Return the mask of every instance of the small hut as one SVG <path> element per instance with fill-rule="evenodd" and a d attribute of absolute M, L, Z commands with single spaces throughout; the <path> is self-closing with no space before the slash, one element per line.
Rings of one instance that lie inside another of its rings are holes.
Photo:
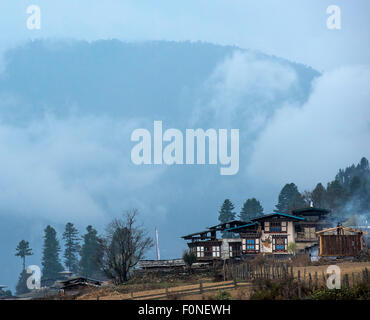
<path fill-rule="evenodd" d="M 341 257 L 348 256 L 356 256 L 363 250 L 364 246 L 364 240 L 363 235 L 368 233 L 361 230 L 357 230 L 339 225 L 336 227 L 326 229 L 316 232 L 319 237 L 319 255 L 324 257 L 329 256 L 337 256 Z"/>

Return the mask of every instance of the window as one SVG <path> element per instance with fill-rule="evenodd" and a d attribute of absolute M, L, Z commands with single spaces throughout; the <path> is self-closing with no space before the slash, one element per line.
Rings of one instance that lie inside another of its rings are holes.
<path fill-rule="evenodd" d="M 247 239 L 246 243 L 247 249 L 247 251 L 250 251 L 255 250 L 255 239 Z"/>
<path fill-rule="evenodd" d="M 229 257 L 235 257 L 240 256 L 241 252 L 242 244 L 241 242 L 231 242 L 233 243 L 229 243 Z"/>
<path fill-rule="evenodd" d="M 270 224 L 267 220 L 264 224 L 265 229 L 264 227 L 265 231 L 266 232 L 270 232 Z"/>
<path fill-rule="evenodd" d="M 197 249 L 197 257 L 204 257 L 204 247 L 202 246 L 198 246 Z"/>
<path fill-rule="evenodd" d="M 287 237 L 273 237 L 273 251 L 276 252 L 286 252 L 287 250 Z"/>
<path fill-rule="evenodd" d="M 242 239 L 242 251 L 245 252 L 246 250 L 246 239 Z"/>
<path fill-rule="evenodd" d="M 269 222 L 266 229 L 266 222 L 265 225 L 265 232 L 276 233 L 286 233 L 287 231 L 287 222 L 285 221 L 279 221 L 277 222 Z"/>
<path fill-rule="evenodd" d="M 281 232 L 281 223 L 279 222 L 271 222 L 270 227 L 270 232 Z"/>
<path fill-rule="evenodd" d="M 259 251 L 259 239 L 257 238 L 248 238 L 242 240 L 242 248 L 243 252 L 249 252 L 253 251 L 254 252 Z"/>
<path fill-rule="evenodd" d="M 213 246 L 212 249 L 212 256 L 215 257 L 220 257 L 220 246 Z"/>
<path fill-rule="evenodd" d="M 305 227 L 304 230 L 305 239 L 314 240 L 316 239 L 316 236 L 315 231 L 316 231 L 315 227 Z"/>

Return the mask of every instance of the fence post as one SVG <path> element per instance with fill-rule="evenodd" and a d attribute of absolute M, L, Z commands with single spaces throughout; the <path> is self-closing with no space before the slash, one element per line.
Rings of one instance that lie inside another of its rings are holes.
<path fill-rule="evenodd" d="M 317 272 L 315 272 L 314 277 L 314 285 L 315 289 L 318 289 L 318 276 Z"/>
<path fill-rule="evenodd" d="M 134 299 L 134 294 L 132 290 L 130 293 L 131 299 Z"/>
<path fill-rule="evenodd" d="M 237 288 L 237 281 L 235 277 L 234 280 L 234 287 Z"/>
<path fill-rule="evenodd" d="M 344 276 L 344 282 L 345 288 L 349 288 L 349 278 L 347 272 Z"/>
<path fill-rule="evenodd" d="M 309 274 L 309 289 L 313 288 L 312 287 L 312 277 L 310 272 Z"/>
<path fill-rule="evenodd" d="M 355 284 L 355 276 L 353 272 L 352 273 L 352 285 L 354 288 Z"/>
<path fill-rule="evenodd" d="M 201 294 L 203 294 L 203 284 L 201 279 L 199 282 L 200 295 Z"/>
<path fill-rule="evenodd" d="M 298 281 L 298 298 L 300 299 L 302 298 L 301 291 L 301 274 L 299 269 L 298 271 L 298 275 L 297 273 Z"/>
<path fill-rule="evenodd" d="M 369 279 L 368 274 L 368 270 L 366 267 L 363 272 L 363 280 L 366 284 L 367 283 Z"/>

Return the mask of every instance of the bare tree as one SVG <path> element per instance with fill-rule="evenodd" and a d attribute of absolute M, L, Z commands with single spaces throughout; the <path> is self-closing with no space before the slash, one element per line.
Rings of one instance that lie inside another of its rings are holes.
<path fill-rule="evenodd" d="M 146 231 L 140 226 L 136 226 L 136 218 L 138 214 L 138 210 L 135 209 L 127 211 L 122 218 L 113 220 L 107 227 L 107 234 L 103 242 L 104 255 L 103 255 L 101 263 L 104 271 L 106 275 L 114 280 L 116 284 L 120 284 L 128 280 L 131 271 L 144 256 L 146 251 L 153 246 L 153 240 L 147 236 Z"/>

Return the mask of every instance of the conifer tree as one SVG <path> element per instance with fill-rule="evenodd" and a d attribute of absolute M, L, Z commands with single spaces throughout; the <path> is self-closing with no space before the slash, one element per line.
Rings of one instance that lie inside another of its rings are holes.
<path fill-rule="evenodd" d="M 326 191 L 324 187 L 321 183 L 318 183 L 315 188 L 312 192 L 311 195 L 314 206 L 318 208 L 324 208 L 327 206 L 326 199 Z"/>
<path fill-rule="evenodd" d="M 286 213 L 290 212 L 292 210 L 301 208 L 306 206 L 307 205 L 304 200 L 303 197 L 298 190 L 297 186 L 293 183 L 289 183 L 291 184 L 286 184 L 282 189 L 279 195 L 278 202 L 276 206 L 275 212 Z"/>
<path fill-rule="evenodd" d="M 27 284 L 27 280 L 30 276 L 31 275 L 27 273 L 26 270 L 23 269 L 19 277 L 16 287 L 16 293 L 17 295 L 24 294 L 30 292 L 30 289 L 28 289 Z"/>
<path fill-rule="evenodd" d="M 235 212 L 233 211 L 235 207 L 234 206 L 232 202 L 228 199 L 226 199 L 222 205 L 220 210 L 219 213 L 219 220 L 221 223 L 225 223 L 231 221 L 235 219 Z"/>
<path fill-rule="evenodd" d="M 21 257 L 22 261 L 22 270 L 17 283 L 16 288 L 16 293 L 18 294 L 22 294 L 27 293 L 30 291 L 27 287 L 27 280 L 30 275 L 26 273 L 26 256 L 29 256 L 33 254 L 28 241 L 23 240 L 21 241 L 20 241 L 16 249 L 16 254 L 14 255 Z"/>
<path fill-rule="evenodd" d="M 42 263 L 42 279 L 54 280 L 58 279 L 61 275 L 59 273 L 63 271 L 63 267 L 60 261 L 59 254 L 61 250 L 55 229 L 48 225 L 44 231 L 44 241 Z"/>
<path fill-rule="evenodd" d="M 246 201 L 243 206 L 239 215 L 239 218 L 243 221 L 249 221 L 255 218 L 257 218 L 263 216 L 263 208 L 261 204 L 257 199 L 253 198 L 251 198 Z"/>
<path fill-rule="evenodd" d="M 228 199 L 226 199 L 222 205 L 220 210 L 219 213 L 219 219 L 220 223 L 225 223 L 230 221 L 235 220 L 235 215 L 237 214 L 233 211 L 235 207 L 234 206 L 232 202 Z M 234 235 L 232 233 L 224 231 L 222 234 L 223 236 L 223 238 L 232 238 Z"/>
<path fill-rule="evenodd" d="M 29 242 L 24 240 L 20 241 L 16 249 L 16 254 L 14 255 L 21 257 L 22 261 L 22 270 L 24 270 L 26 269 L 25 265 L 26 257 L 27 256 L 33 255 L 32 250 L 29 246 Z"/>
<path fill-rule="evenodd" d="M 64 234 L 63 232 L 63 237 L 65 249 L 64 254 L 64 262 L 67 269 L 72 272 L 76 274 L 77 274 L 78 270 L 78 266 L 79 262 L 78 257 L 80 249 L 79 241 L 80 239 L 78 236 L 78 231 L 74 226 L 74 225 L 70 222 L 66 224 Z"/>
<path fill-rule="evenodd" d="M 98 235 L 96 230 L 91 226 L 86 227 L 87 233 L 83 237 L 83 244 L 81 250 L 80 270 L 80 274 L 86 277 L 97 277 L 101 274 L 101 270 L 100 263 L 103 252 L 102 251 L 102 239 Z"/>

